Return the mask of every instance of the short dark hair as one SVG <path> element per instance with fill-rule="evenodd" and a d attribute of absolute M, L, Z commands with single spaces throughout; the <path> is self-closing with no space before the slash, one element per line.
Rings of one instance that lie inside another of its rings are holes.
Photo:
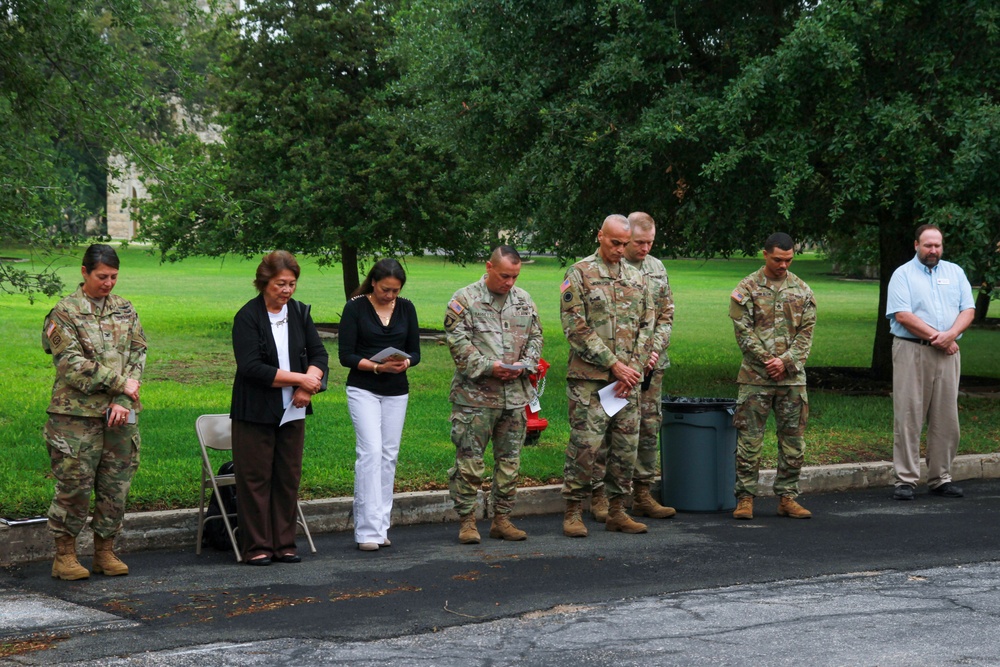
<path fill-rule="evenodd" d="M 86 250 L 81 264 L 88 274 L 92 272 L 100 263 L 114 269 L 119 269 L 120 262 L 116 252 L 110 245 L 104 244 L 92 244 Z"/>
<path fill-rule="evenodd" d="M 522 260 L 517 250 L 513 246 L 507 245 L 498 245 L 492 252 L 490 258 L 491 261 L 498 261 L 502 258 L 505 258 L 513 264 L 519 264 Z"/>
<path fill-rule="evenodd" d="M 770 235 L 765 242 L 764 249 L 769 252 L 773 250 L 776 247 L 782 250 L 794 250 L 794 243 L 792 237 L 786 233 L 782 232 L 777 232 Z"/>
<path fill-rule="evenodd" d="M 266 288 L 271 279 L 283 271 L 288 270 L 292 272 L 297 280 L 300 275 L 300 267 L 294 256 L 290 252 L 282 250 L 276 250 L 265 256 L 257 267 L 254 285 L 258 292 L 263 292 Z"/>
<path fill-rule="evenodd" d="M 933 230 L 937 231 L 943 235 L 939 227 L 933 224 L 924 224 L 917 227 L 915 231 L 915 235 L 914 240 L 919 242 L 920 238 L 925 231 L 929 230 Z"/>
<path fill-rule="evenodd" d="M 367 275 L 365 279 L 355 292 L 350 296 L 352 297 L 364 294 L 371 294 L 374 289 L 374 283 L 388 277 L 393 277 L 400 281 L 400 287 L 404 286 L 406 281 L 406 275 L 404 270 L 400 263 L 396 260 L 391 258 L 384 258 L 377 261 Z"/>

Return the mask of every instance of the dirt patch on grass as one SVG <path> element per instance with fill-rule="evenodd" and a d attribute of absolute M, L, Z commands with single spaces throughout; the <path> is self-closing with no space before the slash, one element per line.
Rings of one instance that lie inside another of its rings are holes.
<path fill-rule="evenodd" d="M 232 381 L 235 371 L 235 363 L 231 354 L 227 353 L 208 353 L 195 359 L 151 360 L 146 369 L 143 378 L 143 382 L 172 381 L 184 384 L 195 384 L 218 381 Z"/>

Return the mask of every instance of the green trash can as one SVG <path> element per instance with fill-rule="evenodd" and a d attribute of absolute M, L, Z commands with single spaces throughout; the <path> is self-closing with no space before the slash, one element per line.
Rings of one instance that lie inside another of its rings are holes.
<path fill-rule="evenodd" d="M 736 430 L 732 423 L 736 399 L 675 397 L 666 396 L 662 398 L 663 418 L 660 433 L 661 457 L 661 502 L 680 511 L 693 512 L 720 512 L 734 510 L 736 503 L 734 493 L 735 473 Z"/>

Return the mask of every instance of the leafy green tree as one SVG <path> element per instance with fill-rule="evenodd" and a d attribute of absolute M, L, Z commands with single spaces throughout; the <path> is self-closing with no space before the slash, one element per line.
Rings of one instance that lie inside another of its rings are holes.
<path fill-rule="evenodd" d="M 970 0 L 917 0 L 909 2 L 825 1 L 803 16 L 775 51 L 748 62 L 717 103 L 706 109 L 704 118 L 713 118 L 726 145 L 705 168 L 721 188 L 744 193 L 746 204 L 716 218 L 727 227 L 766 226 L 782 220 L 801 236 L 820 237 L 827 233 L 862 236 L 866 227 L 874 228 L 880 262 L 881 289 L 871 370 L 880 378 L 891 375 L 891 343 L 885 311 L 887 285 L 894 268 L 913 257 L 913 231 L 920 223 L 936 223 L 944 230 L 948 258 L 964 265 L 974 283 L 994 284 L 998 277 L 997 244 L 1000 240 L 1000 217 L 994 192 L 1000 183 L 998 72 L 1000 12 L 995 3 Z"/>
<path fill-rule="evenodd" d="M 479 195 L 469 217 L 480 229 L 496 223 L 529 230 L 536 249 L 553 249 L 565 258 L 593 251 L 596 226 L 607 213 L 646 209 L 659 222 L 658 251 L 710 254 L 757 248 L 761 240 L 757 228 L 739 234 L 711 222 L 715 209 L 740 203 L 741 193 L 725 193 L 722 200 L 702 196 L 702 166 L 720 145 L 717 132 L 698 113 L 739 73 L 743 62 L 774 49 L 809 3 L 777 0 L 737 2 L 619 0 L 615 2 L 564 0 L 411 0 L 398 20 L 400 33 L 395 48 L 404 68 L 403 83 L 420 104 L 416 111 L 450 154 L 462 156 L 463 181 Z"/>
<path fill-rule="evenodd" d="M 77 238 L 80 220 L 102 211 L 108 155 L 116 152 L 141 163 L 141 137 L 159 132 L 171 115 L 165 101 L 168 95 L 181 94 L 186 72 L 182 31 L 197 23 L 203 13 L 192 0 L 0 0 L 0 245 L 27 245 L 44 253 L 55 249 L 60 242 Z M 0 262 L 0 290 L 55 294 L 62 287 L 52 271 L 30 273 Z"/>
<path fill-rule="evenodd" d="M 143 207 L 143 228 L 169 261 L 193 254 L 220 255 L 233 252 L 249 256 L 277 247 L 315 255 L 328 262 L 341 261 L 347 295 L 359 285 L 359 262 L 366 255 L 440 249 L 462 258 L 472 251 L 475 235 L 458 223 L 464 219 L 462 188 L 454 184 L 450 159 L 432 145 L 416 142 L 405 112 L 393 113 L 401 101 L 389 88 L 397 77 L 395 66 L 381 54 L 393 33 L 391 21 L 394 2 L 374 0 L 301 1 L 257 0 L 245 3 L 243 10 L 227 17 L 217 37 L 224 64 L 219 69 L 220 113 L 210 118 L 222 127 L 222 143 L 203 144 L 190 134 L 162 146 L 161 165 L 149 187 L 153 200 Z"/>

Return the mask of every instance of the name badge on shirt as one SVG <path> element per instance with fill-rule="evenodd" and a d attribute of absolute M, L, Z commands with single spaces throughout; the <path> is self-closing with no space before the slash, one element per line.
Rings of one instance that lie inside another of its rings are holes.
<path fill-rule="evenodd" d="M 950 285 L 950 279 L 946 278 L 938 278 L 937 280 L 937 284 L 940 285 Z"/>

